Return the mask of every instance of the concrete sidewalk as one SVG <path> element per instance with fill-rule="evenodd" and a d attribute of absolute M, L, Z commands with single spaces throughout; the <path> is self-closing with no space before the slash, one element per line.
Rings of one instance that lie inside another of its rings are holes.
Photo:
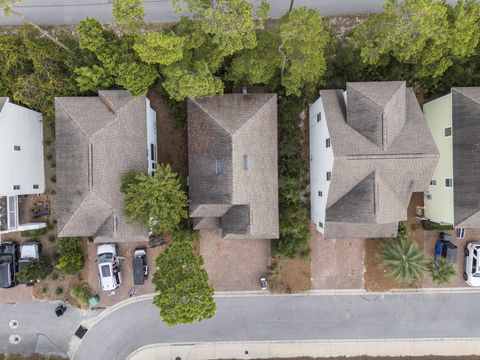
<path fill-rule="evenodd" d="M 439 338 L 437 339 L 423 339 L 375 340 L 298 341 L 284 342 L 235 342 L 213 343 L 183 344 L 155 344 L 142 347 L 131 354 L 127 360 L 146 360 L 165 359 L 178 360 L 251 359 L 286 358 L 303 357 L 372 356 L 415 356 L 438 355 L 449 356 L 480 355 L 480 338 L 453 338 L 447 339 Z"/>

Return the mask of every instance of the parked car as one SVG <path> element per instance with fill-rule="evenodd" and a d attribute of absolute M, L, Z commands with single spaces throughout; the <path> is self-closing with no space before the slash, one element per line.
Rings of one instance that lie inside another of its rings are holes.
<path fill-rule="evenodd" d="M 16 283 L 17 260 L 17 244 L 12 241 L 4 241 L 0 246 L 0 287 L 5 288 L 13 287 Z"/>
<path fill-rule="evenodd" d="M 118 261 L 116 251 L 116 245 L 112 243 L 107 243 L 98 245 L 97 250 L 97 258 L 99 273 L 99 280 L 102 290 L 106 291 L 110 291 L 115 289 L 119 287 L 122 281 L 122 273 L 120 264 Z"/>
<path fill-rule="evenodd" d="M 464 266 L 464 272 L 463 277 L 466 282 L 469 286 L 480 286 L 480 241 L 468 243 L 464 250 L 465 259 Z"/>
<path fill-rule="evenodd" d="M 40 257 L 40 243 L 37 241 L 29 241 L 20 245 L 20 258 L 18 261 L 18 270 L 20 271 L 27 264 L 33 261 L 38 261 Z M 33 285 L 36 279 L 32 279 L 26 282 L 27 285 Z"/>
<path fill-rule="evenodd" d="M 446 233 L 441 232 L 440 235 L 440 239 L 437 241 L 435 249 L 435 258 L 437 261 L 440 257 L 444 257 L 448 261 L 455 264 L 457 261 L 457 246 L 453 244 L 450 240 L 451 240 L 451 235 Z"/>
<path fill-rule="evenodd" d="M 148 276 L 148 269 L 146 253 L 146 249 L 135 249 L 133 257 L 133 275 L 135 285 L 143 285 Z"/>
<path fill-rule="evenodd" d="M 261 277 L 260 280 L 261 290 L 267 290 L 268 285 L 267 282 L 266 278 L 265 277 Z"/>

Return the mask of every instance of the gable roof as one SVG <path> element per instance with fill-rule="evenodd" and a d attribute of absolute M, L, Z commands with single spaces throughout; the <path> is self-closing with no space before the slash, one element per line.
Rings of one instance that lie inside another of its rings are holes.
<path fill-rule="evenodd" d="M 452 88 L 452 129 L 453 143 L 454 201 L 454 222 L 456 227 L 473 228 L 480 228 L 480 181 L 480 87 L 468 87 L 466 88 Z"/>
<path fill-rule="evenodd" d="M 99 91 L 98 97 L 55 97 L 56 123 L 56 156 L 58 211 L 58 231 L 60 237 L 77 236 L 95 236 L 97 241 L 141 241 L 147 239 L 147 229 L 137 224 L 129 224 L 123 214 L 123 195 L 120 191 L 120 181 L 122 174 L 131 169 L 144 173 L 148 171 L 147 142 L 146 97 L 133 98 L 127 91 L 113 90 L 115 91 Z"/>
<path fill-rule="evenodd" d="M 413 192 L 426 190 L 438 160 L 438 152 L 412 89 L 405 87 L 405 82 L 387 82 L 375 83 L 366 83 L 347 83 L 346 101 L 342 90 L 324 90 L 320 92 L 329 131 L 334 160 L 326 208 L 325 236 L 331 238 L 352 237 L 389 237 L 396 234 L 397 222 L 406 219 L 408 205 Z"/>
<path fill-rule="evenodd" d="M 190 214 L 197 229 L 220 225 L 226 238 L 250 238 L 267 239 L 278 238 L 279 229 L 278 220 L 278 181 L 277 158 L 277 111 L 276 94 L 228 94 L 188 101 L 189 172 Z"/>
<path fill-rule="evenodd" d="M 4 106 L 9 100 L 9 98 L 7 97 L 0 97 L 0 112 L 1 112 Z"/>

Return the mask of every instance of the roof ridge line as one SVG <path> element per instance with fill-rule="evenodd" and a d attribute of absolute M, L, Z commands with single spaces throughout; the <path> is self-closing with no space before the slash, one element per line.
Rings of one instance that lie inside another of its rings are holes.
<path fill-rule="evenodd" d="M 85 131 L 78 123 L 72 115 L 65 107 L 61 102 L 56 99 L 60 99 L 63 97 L 57 97 L 59 98 L 55 98 L 55 102 L 57 102 L 68 115 L 68 116 L 75 124 L 89 141 L 90 139 L 90 138 Z"/>
<path fill-rule="evenodd" d="M 275 96 L 276 95 L 272 94 L 271 98 L 267 101 L 259 108 L 258 108 L 256 112 L 235 131 L 232 135 L 232 136 L 238 132 L 241 129 L 248 123 L 251 121 L 254 116 L 260 112 L 260 110 L 261 110 L 275 98 Z M 278 121 L 278 113 L 277 115 L 277 123 Z M 266 92 L 265 94 L 267 94 Z"/>
<path fill-rule="evenodd" d="M 455 91 L 459 94 L 470 100 L 479 105 L 480 105 L 480 100 L 473 99 L 472 97 L 466 94 L 462 91 L 458 91 L 457 89 L 463 89 L 460 87 L 456 87 L 458 88 L 452 88 L 452 92 Z M 479 88 L 480 90 L 480 87 L 468 87 L 471 88 Z"/>
<path fill-rule="evenodd" d="M 194 103 L 207 115 L 222 129 L 229 135 L 233 135 L 234 134 L 230 134 L 230 132 L 216 120 L 214 116 L 213 116 L 202 106 L 195 100 L 189 99 Z"/>

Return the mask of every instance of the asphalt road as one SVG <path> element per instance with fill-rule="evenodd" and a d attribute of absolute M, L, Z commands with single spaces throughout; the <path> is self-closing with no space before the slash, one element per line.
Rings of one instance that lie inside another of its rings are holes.
<path fill-rule="evenodd" d="M 94 17 L 103 22 L 112 22 L 113 20 L 111 12 L 112 0 L 25 0 L 16 6 L 16 8 L 39 24 L 75 24 L 85 17 Z M 303 6 L 319 8 L 324 15 L 354 14 L 361 13 L 370 13 L 380 11 L 385 0 L 294 0 L 294 7 L 299 7 Z M 171 0 L 145 0 L 146 20 L 163 22 L 174 21 L 178 19 L 179 15 L 173 13 Z M 290 7 L 290 0 L 271 0 L 271 11 L 270 16 L 274 18 L 282 16 Z M 21 20 L 12 15 L 6 19 L 2 11 L 0 15 L 0 24 L 20 24 Z M 259 0 L 250 0 L 258 4 Z"/>
<path fill-rule="evenodd" d="M 69 307 L 63 316 L 57 317 L 54 311 L 55 307 L 62 302 L 27 302 L 15 304 L 0 304 L 0 353 L 12 352 L 29 353 L 37 352 L 45 354 L 51 353 L 66 356 L 70 339 L 80 322 L 85 318 L 83 313 L 79 309 Z M 20 339 L 19 344 L 12 344 L 9 340 L 11 335 L 18 335 Z M 13 329 L 9 326 L 10 320 L 15 320 L 19 326 Z"/>
<path fill-rule="evenodd" d="M 436 295 L 410 294 L 356 296 L 266 296 L 217 298 L 217 314 L 213 319 L 187 326 L 167 327 L 160 321 L 157 310 L 148 300 L 131 304 L 111 313 L 87 332 L 76 353 L 75 360 L 90 360 L 96 358 L 104 360 L 115 359 L 124 359 L 133 351 L 148 344 L 163 343 L 235 341 L 346 339 L 430 338 L 447 337 L 480 337 L 480 313 L 478 309 L 479 294 L 472 293 Z"/>

